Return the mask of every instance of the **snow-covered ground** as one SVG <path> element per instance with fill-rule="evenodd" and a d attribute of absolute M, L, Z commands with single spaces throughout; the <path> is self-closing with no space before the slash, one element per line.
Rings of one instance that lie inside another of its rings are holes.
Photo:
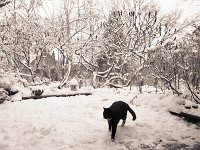
<path fill-rule="evenodd" d="M 155 149 L 159 150 L 166 149 L 172 150 L 181 149 L 200 149 L 200 127 L 194 124 L 190 124 L 175 116 L 172 116 L 168 111 L 170 105 L 174 105 L 174 102 L 177 97 L 173 95 L 155 94 L 144 93 L 140 94 L 135 90 L 130 91 L 128 90 L 115 90 L 105 88 L 94 90 L 92 96 L 57 97 L 45 98 L 37 100 L 31 100 L 12 102 L 14 103 L 6 102 L 0 106 L 0 150 L 110 150 L 126 150 Z M 110 134 L 108 131 L 107 121 L 102 117 L 103 107 L 109 107 L 115 100 L 121 100 L 127 102 L 135 112 L 137 116 L 136 122 L 131 120 L 131 116 L 129 113 L 125 127 L 118 126 L 115 143 L 110 140 Z M 200 109 L 197 110 L 198 114 Z"/>

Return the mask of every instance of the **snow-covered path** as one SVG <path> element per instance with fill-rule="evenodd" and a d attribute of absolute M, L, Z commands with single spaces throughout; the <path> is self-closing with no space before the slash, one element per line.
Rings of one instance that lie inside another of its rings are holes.
<path fill-rule="evenodd" d="M 115 142 L 111 142 L 106 120 L 102 116 L 103 107 L 108 107 L 116 100 L 123 100 L 129 103 L 134 94 L 129 92 L 113 93 L 112 90 L 103 89 L 97 91 L 90 96 L 80 96 L 60 98 L 48 98 L 37 100 L 32 100 L 22 101 L 0 105 L 0 150 L 63 150 L 105 150 L 109 149 L 118 150 L 125 150 L 129 149 L 133 150 L 146 149 L 187 149 L 196 149 L 200 148 L 200 129 L 195 125 L 188 124 L 181 120 L 169 114 L 164 110 L 155 106 L 144 105 L 143 103 L 138 106 L 130 105 L 136 113 L 137 117 L 136 121 L 132 122 L 130 113 L 125 127 L 118 126 Z M 151 100 L 150 95 L 142 95 L 137 98 L 142 100 L 147 99 Z"/>

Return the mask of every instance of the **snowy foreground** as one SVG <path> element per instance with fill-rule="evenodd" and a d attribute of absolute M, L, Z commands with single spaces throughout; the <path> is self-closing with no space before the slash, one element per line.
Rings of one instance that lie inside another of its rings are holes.
<path fill-rule="evenodd" d="M 13 103 L 7 102 L 4 104 L 0 105 L 0 150 L 111 150 L 128 150 L 155 149 L 159 150 L 166 149 L 172 150 L 181 149 L 191 149 L 195 150 L 200 149 L 200 127 L 196 124 L 191 124 L 184 121 L 180 118 L 173 116 L 168 112 L 169 106 L 177 97 L 173 95 L 153 94 L 146 93 L 140 94 L 135 90 L 130 91 L 126 90 L 117 91 L 112 89 L 105 89 L 94 90 L 93 95 L 89 96 L 62 97 L 60 98 L 54 97 L 35 100 L 18 101 Z M 118 126 L 115 143 L 110 140 L 110 134 L 108 131 L 107 121 L 102 117 L 103 107 L 109 107 L 115 100 L 122 100 L 128 103 L 136 113 L 137 117 L 136 121 L 132 121 L 129 112 L 125 127 Z"/>

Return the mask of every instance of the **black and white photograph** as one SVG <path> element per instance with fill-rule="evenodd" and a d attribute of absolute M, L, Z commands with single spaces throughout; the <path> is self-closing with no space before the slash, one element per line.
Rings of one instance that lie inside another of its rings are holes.
<path fill-rule="evenodd" d="M 200 150 L 200 0 L 0 0 L 0 150 Z"/>

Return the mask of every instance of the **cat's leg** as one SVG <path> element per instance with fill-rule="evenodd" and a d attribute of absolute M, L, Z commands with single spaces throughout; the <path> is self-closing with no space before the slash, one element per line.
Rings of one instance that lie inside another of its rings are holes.
<path fill-rule="evenodd" d="M 117 124 L 112 124 L 112 130 L 111 139 L 114 140 L 115 138 L 115 136 L 117 128 Z"/>
<path fill-rule="evenodd" d="M 127 114 L 127 110 L 125 113 L 124 111 L 124 116 L 122 118 L 123 122 L 122 120 L 122 125 L 120 126 L 124 126 L 126 122 Z"/>
<path fill-rule="evenodd" d="M 112 121 L 108 120 L 108 128 L 109 126 L 108 130 L 111 131 L 111 122 Z"/>
<path fill-rule="evenodd" d="M 122 125 L 120 126 L 124 126 L 126 122 L 126 119 L 122 121 Z"/>

